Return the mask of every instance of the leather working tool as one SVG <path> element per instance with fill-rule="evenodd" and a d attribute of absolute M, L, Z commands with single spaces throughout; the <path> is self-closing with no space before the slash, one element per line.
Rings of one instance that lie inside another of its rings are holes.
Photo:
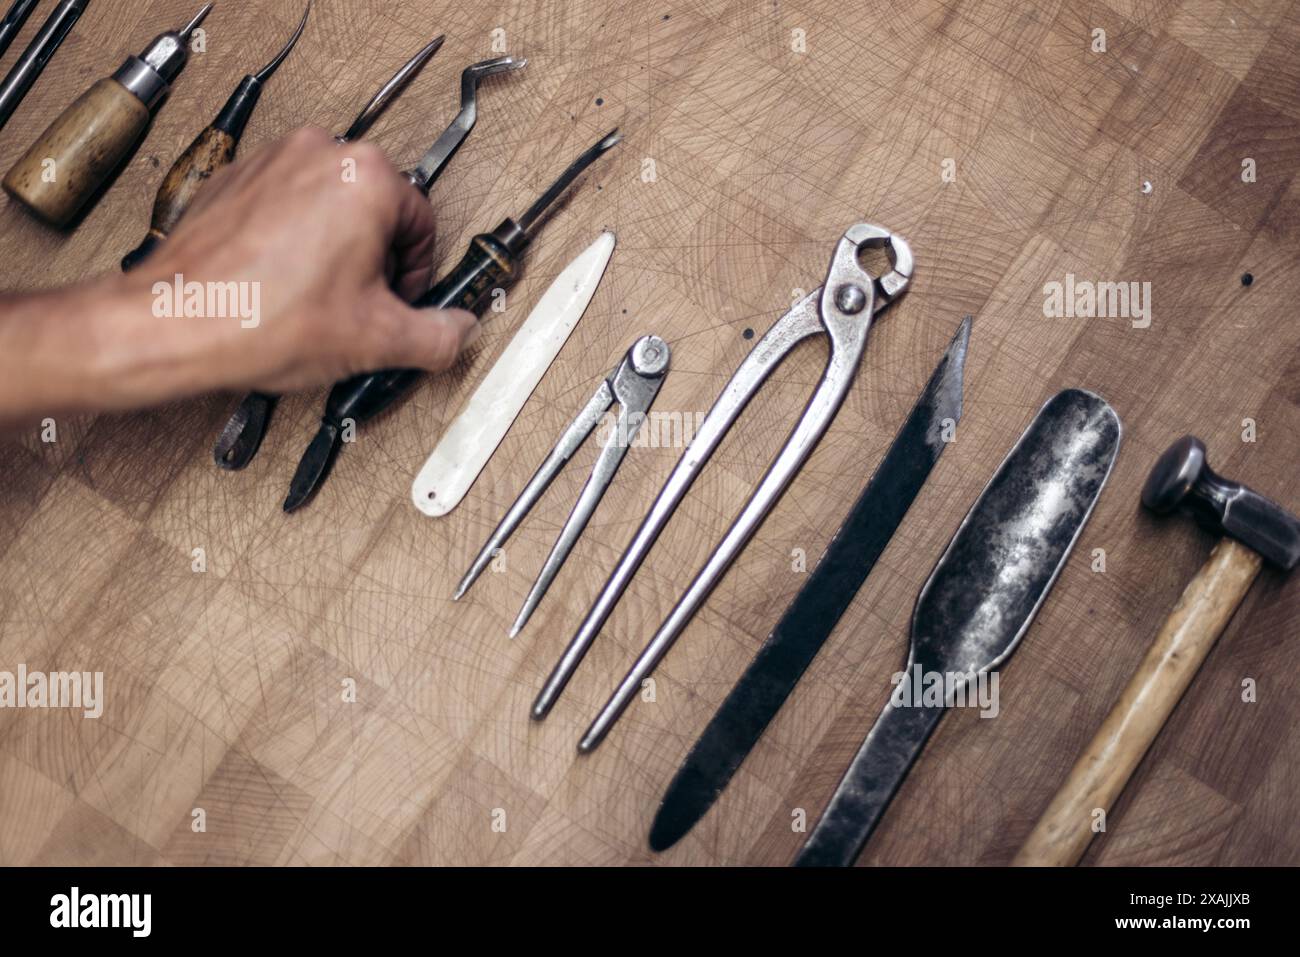
<path fill-rule="evenodd" d="M 188 61 L 190 38 L 214 6 L 208 2 L 186 27 L 159 35 L 140 56 L 129 56 L 116 73 L 97 82 L 72 104 L 38 138 L 3 179 L 4 190 L 41 220 L 58 228 L 68 225 L 120 166 L 139 141 L 154 114 Z M 45 175 L 50 168 L 57 172 L 53 177 Z"/>
<path fill-rule="evenodd" d="M 800 866 L 852 865 L 953 697 L 933 705 L 908 699 L 921 693 L 913 675 L 941 676 L 964 694 L 987 673 L 1001 667 L 1018 645 L 1055 581 L 1087 521 L 1111 471 L 1121 438 L 1120 419 L 1106 402 L 1092 393 L 1071 388 L 1050 398 L 1014 446 L 959 527 L 918 596 L 912 620 L 910 648 L 902 685 L 896 688 L 837 787 L 830 802 L 794 862 Z"/>
<path fill-rule="evenodd" d="M 652 825 L 649 841 L 652 850 L 664 851 L 687 833 L 715 802 L 788 697 L 853 600 L 908 511 L 951 438 L 962 415 L 963 377 L 972 319 L 964 318 L 928 383 L 872 477 L 807 580 L 696 742 L 669 786 Z"/>
<path fill-rule="evenodd" d="M 550 711 L 675 509 L 733 423 L 770 374 L 801 341 L 820 333 L 830 337 L 830 358 L 814 394 L 777 457 L 730 529 L 582 740 L 578 748 L 585 753 L 597 746 L 772 508 L 831 423 L 855 377 L 874 315 L 906 291 L 914 268 L 908 242 L 878 226 L 862 223 L 850 227 L 837 244 L 824 285 L 803 298 L 773 325 L 747 356 L 704 420 L 585 619 L 534 702 L 531 716 L 540 720 Z M 887 250 L 893 267 L 881 277 L 872 276 L 860 263 L 860 254 L 871 248 Z"/>
<path fill-rule="evenodd" d="M 452 599 L 457 600 L 466 592 L 583 443 L 615 401 L 619 406 L 618 417 L 570 514 L 527 597 L 509 634 L 513 638 L 524 627 L 576 543 L 613 479 L 629 447 L 640 430 L 669 370 L 670 349 L 664 340 L 650 334 L 637 340 L 617 367 L 604 380 L 515 501 L 474 560 Z"/>
<path fill-rule="evenodd" d="M 435 517 L 444 516 L 459 504 L 500 443 L 592 300 L 616 245 L 614 233 L 605 231 L 563 270 L 548 287 L 443 436 L 412 482 L 412 500 L 421 513 Z"/>

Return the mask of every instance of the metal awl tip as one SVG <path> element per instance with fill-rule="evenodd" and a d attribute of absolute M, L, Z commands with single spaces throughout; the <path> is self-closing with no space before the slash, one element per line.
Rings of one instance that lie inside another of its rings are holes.
<path fill-rule="evenodd" d="M 182 29 L 179 33 L 180 38 L 184 41 L 188 40 L 194 30 L 198 28 L 213 8 L 214 4 L 209 2 L 202 8 L 189 24 Z"/>
<path fill-rule="evenodd" d="M 287 43 L 274 59 L 254 75 L 259 82 L 265 82 L 270 78 L 293 50 L 303 33 L 312 9 L 312 0 L 308 0 L 307 7 L 297 28 Z"/>

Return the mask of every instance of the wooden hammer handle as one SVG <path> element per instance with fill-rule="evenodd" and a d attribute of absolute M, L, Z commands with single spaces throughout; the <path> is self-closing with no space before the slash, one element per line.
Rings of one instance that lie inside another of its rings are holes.
<path fill-rule="evenodd" d="M 1094 835 L 1093 824 L 1096 809 L 1108 811 L 1183 694 L 1255 578 L 1263 562 L 1258 554 L 1232 539 L 1225 538 L 1217 544 L 1206 563 L 1187 586 L 1138 669 L 1013 862 L 1017 866 L 1071 866 L 1078 862 Z"/>

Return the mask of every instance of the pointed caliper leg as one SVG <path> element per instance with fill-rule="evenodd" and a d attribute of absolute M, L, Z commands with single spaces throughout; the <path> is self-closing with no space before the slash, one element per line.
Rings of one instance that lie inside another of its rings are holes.
<path fill-rule="evenodd" d="M 670 353 L 667 343 L 656 336 L 645 336 L 634 345 L 612 379 L 614 397 L 619 405 L 618 421 L 603 447 L 571 513 L 567 520 L 523 606 L 510 633 L 513 638 L 525 625 L 586 526 L 613 479 L 661 387 L 668 368 Z"/>

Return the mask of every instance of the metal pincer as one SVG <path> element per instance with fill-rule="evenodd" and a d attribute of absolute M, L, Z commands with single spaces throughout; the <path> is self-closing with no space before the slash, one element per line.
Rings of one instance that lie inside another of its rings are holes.
<path fill-rule="evenodd" d="M 594 750 L 639 691 L 642 681 L 652 672 L 773 507 L 833 420 L 855 377 L 874 315 L 907 290 L 914 267 L 908 242 L 878 226 L 862 223 L 848 229 L 836 247 L 824 285 L 798 302 L 769 329 L 740 366 L 702 424 L 535 701 L 531 715 L 544 719 L 558 698 L 672 514 L 728 430 L 777 365 L 803 340 L 821 332 L 830 336 L 831 354 L 819 385 L 783 447 L 743 510 L 580 742 L 579 751 Z M 882 247 L 890 255 L 892 269 L 879 277 L 872 276 L 859 262 L 862 250 Z"/>

